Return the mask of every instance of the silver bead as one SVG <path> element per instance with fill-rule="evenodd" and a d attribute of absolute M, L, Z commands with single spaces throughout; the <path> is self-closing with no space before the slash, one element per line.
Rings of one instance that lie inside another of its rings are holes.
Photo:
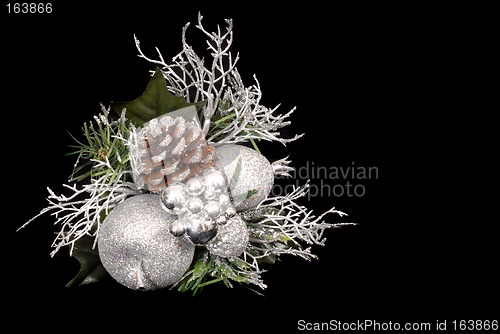
<path fill-rule="evenodd" d="M 235 207 L 233 206 L 228 206 L 225 211 L 225 216 L 228 218 L 233 218 L 236 214 L 237 212 Z"/>
<path fill-rule="evenodd" d="M 185 224 L 183 224 L 180 220 L 176 220 L 170 224 L 169 230 L 172 235 L 176 237 L 179 237 L 183 235 L 186 231 Z"/>
<path fill-rule="evenodd" d="M 181 217 L 186 227 L 192 230 L 198 230 L 200 225 L 204 222 L 205 218 L 200 214 L 191 214 L 187 213 Z"/>
<path fill-rule="evenodd" d="M 231 201 L 229 195 L 225 193 L 224 193 L 220 195 L 218 200 L 222 207 L 224 207 L 224 208 L 230 205 L 231 205 Z"/>
<path fill-rule="evenodd" d="M 203 195 L 206 200 L 213 200 L 217 199 L 221 192 L 220 190 L 210 187 L 206 187 L 204 192 Z"/>
<path fill-rule="evenodd" d="M 204 210 L 207 216 L 211 218 L 215 218 L 220 215 L 221 211 L 221 207 L 219 203 L 216 201 L 209 201 L 205 204 L 204 209 Z"/>
<path fill-rule="evenodd" d="M 201 179 L 203 183 L 203 184 L 206 188 L 210 188 L 216 190 L 224 190 L 226 187 L 226 180 L 224 175 L 222 171 L 218 170 L 215 168 L 210 168 L 201 173 Z"/>
<path fill-rule="evenodd" d="M 202 179 L 198 177 L 194 177 L 189 179 L 186 183 L 186 189 L 189 195 L 194 196 L 198 196 L 202 194 L 204 190 L 204 186 L 201 180 Z"/>
<path fill-rule="evenodd" d="M 198 197 L 191 197 L 187 199 L 187 204 L 186 206 L 188 211 L 192 214 L 196 214 L 200 213 L 204 206 L 204 204 L 202 200 Z"/>
<path fill-rule="evenodd" d="M 215 220 L 218 225 L 223 225 L 227 223 L 227 219 L 225 215 L 222 215 L 218 216 Z"/>
<path fill-rule="evenodd" d="M 199 215 L 188 215 L 188 227 L 186 233 L 187 238 L 192 244 L 197 245 L 204 245 L 217 235 L 217 226 L 213 220 L 209 219 L 207 220 L 206 218 Z"/>
<path fill-rule="evenodd" d="M 185 206 L 187 199 L 187 194 L 185 190 L 185 185 L 181 184 L 172 184 L 162 190 L 161 195 L 161 201 L 168 213 L 172 213 L 179 214 Z"/>
<path fill-rule="evenodd" d="M 205 218 L 204 222 L 201 223 L 199 227 L 200 231 L 207 231 L 212 230 L 216 228 L 216 223 L 214 219 L 209 218 Z"/>
<path fill-rule="evenodd" d="M 192 244 L 200 246 L 206 245 L 207 243 L 217 235 L 217 229 L 202 229 L 204 230 L 198 229 L 196 230 L 188 228 L 186 232 L 188 239 Z"/>

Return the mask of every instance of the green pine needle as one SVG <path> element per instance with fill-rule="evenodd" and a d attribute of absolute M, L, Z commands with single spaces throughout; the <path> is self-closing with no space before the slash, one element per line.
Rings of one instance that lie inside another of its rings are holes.
<path fill-rule="evenodd" d="M 69 179 L 70 182 L 79 182 L 88 178 L 92 179 L 104 175 L 108 175 L 110 183 L 124 171 L 129 168 L 128 148 L 122 139 L 128 137 L 129 130 L 124 122 L 121 120 L 109 122 L 107 113 L 105 113 L 100 121 L 88 124 L 84 123 L 82 128 L 85 141 L 79 140 L 70 134 L 76 144 L 70 145 L 74 150 L 66 155 L 77 155 L 77 162 Z M 106 161 L 106 159 L 113 168 L 112 170 L 102 164 L 97 164 L 97 161 Z"/>
<path fill-rule="evenodd" d="M 205 286 L 221 282 L 228 288 L 232 288 L 233 284 L 230 282 L 243 283 L 250 283 L 253 272 L 248 264 L 242 260 L 236 257 L 228 258 L 224 258 L 211 254 L 205 250 L 193 263 L 191 267 L 176 285 L 178 291 L 183 292 L 191 291 L 193 296 L 202 291 Z"/>

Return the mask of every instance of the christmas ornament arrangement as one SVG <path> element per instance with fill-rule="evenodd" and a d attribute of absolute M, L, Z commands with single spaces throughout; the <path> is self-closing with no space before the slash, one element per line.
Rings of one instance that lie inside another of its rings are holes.
<path fill-rule="evenodd" d="M 325 244 L 324 230 L 348 224 L 323 222 L 325 214 L 346 214 L 333 208 L 318 216 L 297 202 L 308 192 L 308 183 L 283 196 L 271 196 L 276 176 L 288 175 L 292 168 L 286 158 L 270 162 L 257 146 L 258 141 L 276 142 L 284 145 L 301 137 L 282 138 L 278 130 L 291 123 L 287 120 L 295 108 L 286 113 L 279 113 L 260 104 L 262 93 L 258 84 L 245 86 L 235 66 L 239 58 L 230 53 L 233 37 L 233 23 L 227 19 L 225 29 L 212 32 L 205 30 L 199 14 L 196 27 L 206 38 L 212 60 L 207 66 L 187 42 L 186 35 L 189 23 L 182 30 L 182 51 L 167 64 L 158 50 L 158 59 L 151 59 L 142 52 L 139 41 L 135 40 L 139 55 L 156 66 L 142 96 L 134 100 L 103 106 L 93 121 L 83 125 L 84 140 L 75 138 L 74 153 L 77 157 L 73 172 L 64 188 L 67 195 L 56 195 L 49 187 L 48 206 L 21 227 L 25 226 L 41 215 L 51 214 L 60 228 L 53 243 L 52 256 L 65 246 L 80 263 L 80 271 L 66 286 L 73 286 L 98 282 L 110 276 L 120 284 L 135 290 L 154 290 L 168 287 L 195 294 L 209 284 L 220 282 L 230 287 L 235 283 L 266 288 L 262 275 L 265 265 L 271 265 L 280 255 L 289 254 L 309 260 L 315 258 L 310 246 Z"/>

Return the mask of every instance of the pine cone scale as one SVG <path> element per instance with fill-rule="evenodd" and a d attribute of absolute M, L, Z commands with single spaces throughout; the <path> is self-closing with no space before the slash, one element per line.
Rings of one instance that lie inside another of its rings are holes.
<path fill-rule="evenodd" d="M 182 182 L 201 173 L 204 169 L 213 166 L 213 147 L 209 146 L 206 142 L 199 125 L 192 121 L 187 121 L 182 117 L 172 117 L 165 115 L 147 122 L 142 128 L 137 129 L 137 139 L 136 147 L 131 148 L 131 154 L 135 154 L 132 166 L 134 178 L 138 187 L 154 192 L 159 192 L 170 183 Z"/>

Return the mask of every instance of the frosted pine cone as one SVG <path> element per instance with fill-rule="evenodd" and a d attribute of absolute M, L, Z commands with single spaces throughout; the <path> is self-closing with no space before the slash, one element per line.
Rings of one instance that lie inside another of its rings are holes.
<path fill-rule="evenodd" d="M 199 125 L 194 121 L 187 121 L 183 116 L 175 117 L 165 115 L 151 120 L 131 133 L 130 144 L 131 142 L 130 153 L 131 165 L 135 183 L 139 189 L 145 189 L 156 193 L 167 187 L 170 183 L 180 182 L 197 175 L 207 168 L 213 166 L 213 147 L 207 145 Z"/>

